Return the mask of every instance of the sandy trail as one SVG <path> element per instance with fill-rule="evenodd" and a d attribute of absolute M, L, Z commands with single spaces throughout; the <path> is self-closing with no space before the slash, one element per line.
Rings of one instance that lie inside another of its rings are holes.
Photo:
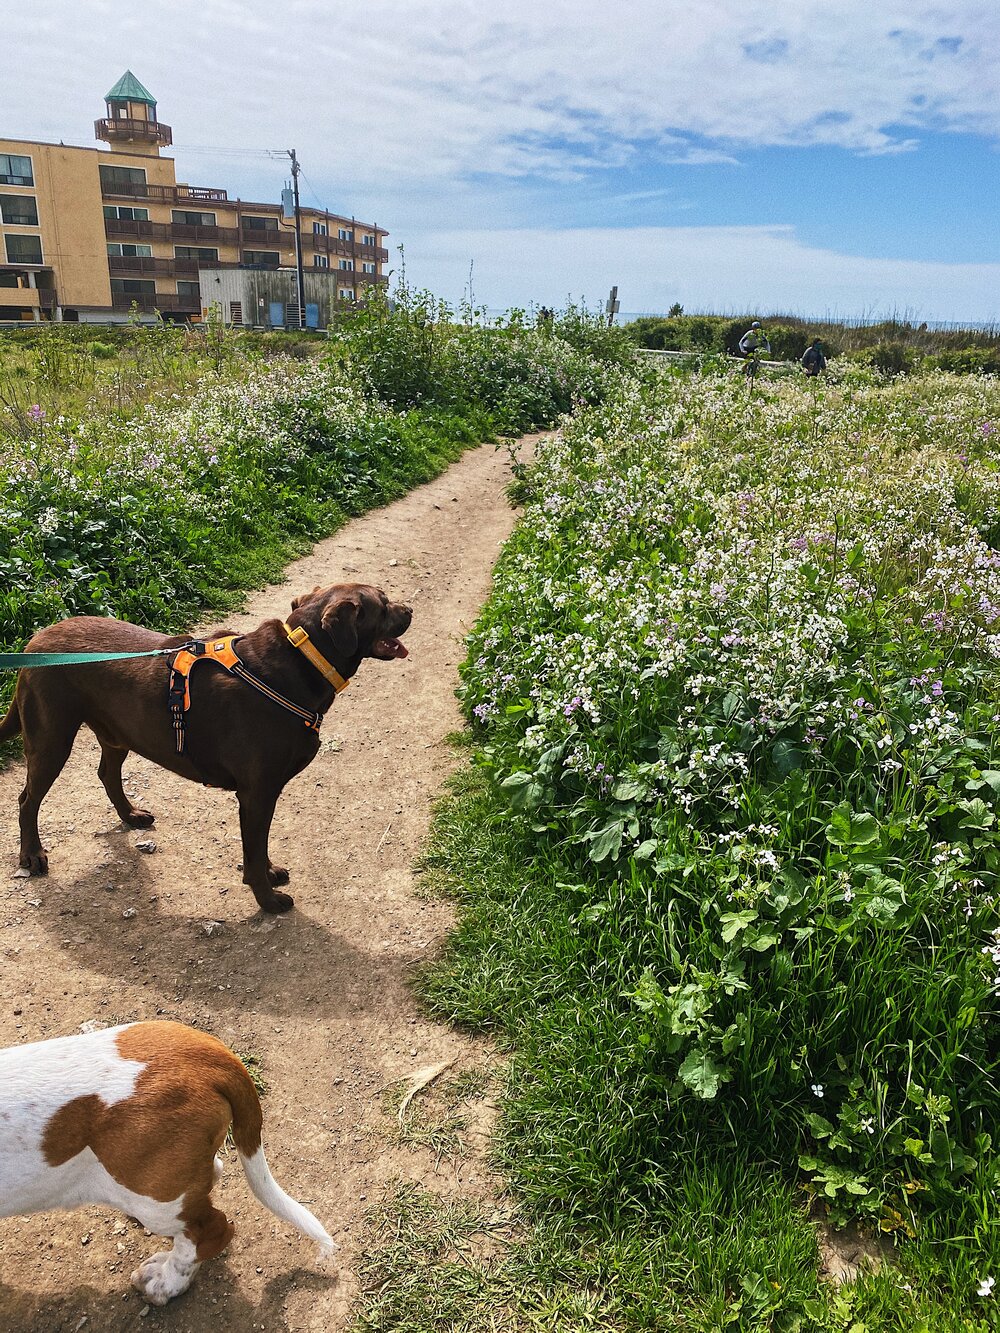
<path fill-rule="evenodd" d="M 444 739 L 461 720 L 454 694 L 463 640 L 488 590 L 493 562 L 515 519 L 502 492 L 510 474 L 506 453 L 485 445 L 401 501 L 353 522 L 288 568 L 288 583 L 258 592 L 230 623 L 238 631 L 285 612 L 294 593 L 343 578 L 370 581 L 414 605 L 406 662 L 367 663 L 325 719 L 321 754 L 283 793 L 271 832 L 271 858 L 290 869 L 297 910 L 284 918 L 263 918 L 240 880 L 238 816 L 233 795 L 198 787 L 134 757 L 126 764 L 126 788 L 159 817 L 153 831 L 120 826 L 96 777 L 97 745 L 86 730 L 42 810 L 41 828 L 52 866 L 48 879 L 15 879 L 20 764 L 0 774 L 0 944 L 0 1046 L 72 1033 L 94 1019 L 102 1025 L 160 1016 L 185 1020 L 214 1032 L 238 1051 L 258 1056 L 269 1091 L 264 1100 L 265 1141 L 275 1177 L 324 1221 L 342 1249 L 325 1270 L 314 1262 L 312 1246 L 257 1205 L 233 1156 L 215 1197 L 238 1226 L 229 1253 L 203 1267 L 190 1291 L 163 1310 L 148 1309 L 129 1285 L 129 1272 L 160 1245 L 133 1222 L 102 1208 L 0 1221 L 0 1328 L 7 1330 L 336 1330 L 345 1327 L 357 1292 L 356 1263 L 364 1212 L 395 1179 L 418 1179 L 448 1191 L 482 1188 L 482 1168 L 475 1156 L 451 1163 L 392 1143 L 380 1092 L 424 1066 L 453 1059 L 453 1072 L 489 1061 L 486 1045 L 423 1017 L 410 992 L 407 979 L 450 929 L 450 907 L 415 896 L 412 863 L 427 833 L 431 806 L 455 760 Z M 135 847 L 151 837 L 157 846 L 151 854 Z M 473 1121 L 488 1116 L 487 1103 L 473 1109 Z"/>

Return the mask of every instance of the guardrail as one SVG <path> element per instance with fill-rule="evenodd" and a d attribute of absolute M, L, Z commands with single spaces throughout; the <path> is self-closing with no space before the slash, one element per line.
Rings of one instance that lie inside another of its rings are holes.
<path fill-rule="evenodd" d="M 658 359 L 680 361 L 700 361 L 706 358 L 717 358 L 721 356 L 734 365 L 745 365 L 745 359 L 728 353 L 722 354 L 707 349 L 702 351 L 687 351 L 644 348 L 636 348 L 641 356 L 654 360 Z M 799 363 L 791 361 L 760 360 L 757 366 L 784 373 L 796 370 Z"/>
<path fill-rule="evenodd" d="M 227 190 L 206 187 L 162 185 L 144 182 L 126 181 L 110 181 L 102 178 L 100 182 L 102 197 L 138 198 L 180 203 L 193 200 L 219 203 L 228 201 Z"/>

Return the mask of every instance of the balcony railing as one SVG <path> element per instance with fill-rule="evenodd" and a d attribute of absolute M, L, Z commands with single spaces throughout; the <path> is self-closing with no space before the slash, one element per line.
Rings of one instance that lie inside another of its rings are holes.
<path fill-rule="evenodd" d="M 200 266 L 214 266 L 214 261 L 199 261 L 195 259 L 180 258 L 172 259 L 143 256 L 124 256 L 108 255 L 109 270 L 112 275 L 135 274 L 151 274 L 165 276 L 197 277 Z"/>
<path fill-rule="evenodd" d="M 227 190 L 204 187 L 159 185 L 145 182 L 111 182 L 101 177 L 101 192 L 104 197 L 139 198 L 170 202 L 179 202 L 191 200 L 214 202 L 226 202 L 228 199 Z"/>
<path fill-rule="evenodd" d="M 248 228 L 244 225 L 241 232 L 241 243 L 243 248 L 258 249 L 271 249 L 294 244 L 294 231 L 292 227 L 276 229 L 264 229 Z"/>
<path fill-rule="evenodd" d="M 359 242 L 344 241 L 335 236 L 308 232 L 303 230 L 304 245 L 311 242 L 315 250 L 335 256 L 356 257 L 360 260 L 380 260 L 384 261 L 388 259 L 388 251 L 383 248 L 363 245 Z"/>
<path fill-rule="evenodd" d="M 112 308 L 116 310 L 128 310 L 132 308 L 133 302 L 141 311 L 180 312 L 196 312 L 200 310 L 200 296 L 183 296 L 165 293 L 141 294 L 122 292 L 112 292 Z"/>
<path fill-rule="evenodd" d="M 236 246 L 240 242 L 238 229 L 226 227 L 108 218 L 104 222 L 108 239 L 133 238 L 143 238 L 152 240 L 186 242 L 212 242 L 222 245 Z"/>
<path fill-rule="evenodd" d="M 166 146 L 172 144 L 172 132 L 169 126 L 158 122 L 127 118 L 103 118 L 95 121 L 95 137 L 109 142 L 120 141 L 139 141 L 159 144 Z"/>

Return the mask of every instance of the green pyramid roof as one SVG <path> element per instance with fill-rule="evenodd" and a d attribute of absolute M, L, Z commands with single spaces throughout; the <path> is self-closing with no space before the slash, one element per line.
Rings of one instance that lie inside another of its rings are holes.
<path fill-rule="evenodd" d="M 106 101 L 117 100 L 139 102 L 143 102 L 155 107 L 157 101 L 139 81 L 129 69 L 105 96 Z"/>

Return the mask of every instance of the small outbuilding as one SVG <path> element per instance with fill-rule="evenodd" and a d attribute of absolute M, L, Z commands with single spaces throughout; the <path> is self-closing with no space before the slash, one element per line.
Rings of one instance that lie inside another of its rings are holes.
<path fill-rule="evenodd" d="M 353 302 L 356 297 L 355 274 L 347 269 L 304 270 L 304 310 L 300 316 L 298 303 L 297 274 L 295 268 L 261 267 L 235 265 L 223 267 L 203 267 L 199 271 L 201 314 L 207 320 L 214 308 L 225 324 L 238 327 L 273 329 L 326 329 L 335 310 Z"/>

